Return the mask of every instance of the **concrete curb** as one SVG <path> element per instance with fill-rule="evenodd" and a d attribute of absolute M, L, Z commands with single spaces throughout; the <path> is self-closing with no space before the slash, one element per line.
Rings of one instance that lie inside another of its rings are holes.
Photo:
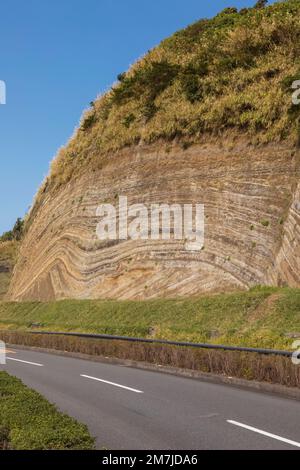
<path fill-rule="evenodd" d="M 295 387 L 287 387 L 282 385 L 269 383 L 265 382 L 251 381 L 234 377 L 230 377 L 219 375 L 206 373 L 198 371 L 148 363 L 130 360 L 120 359 L 112 357 L 96 356 L 80 353 L 43 348 L 26 346 L 22 345 L 7 344 L 8 347 L 14 347 L 18 349 L 35 351 L 53 354 L 59 356 L 74 358 L 96 362 L 115 365 L 120 365 L 153 372 L 158 372 L 186 378 L 201 380 L 217 384 L 223 384 L 258 392 L 262 392 L 280 396 L 300 401 L 300 389 Z"/>

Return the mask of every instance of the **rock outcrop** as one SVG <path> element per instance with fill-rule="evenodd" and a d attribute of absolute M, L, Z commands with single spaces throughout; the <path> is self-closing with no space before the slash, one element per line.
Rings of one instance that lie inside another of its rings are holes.
<path fill-rule="evenodd" d="M 256 148 L 241 140 L 221 146 L 215 143 L 195 145 L 184 151 L 178 144 L 165 151 L 161 145 L 141 146 L 124 150 L 110 157 L 106 166 L 97 172 L 87 172 L 78 179 L 70 182 L 55 193 L 45 197 L 23 242 L 9 297 L 15 300 L 37 299 L 42 301 L 65 298 L 102 298 L 137 299 L 194 295 L 206 292 L 248 288 L 260 284 L 300 286 L 300 233 L 299 229 L 300 203 L 299 179 L 300 167 L 299 154 L 286 145 L 270 144 Z M 104 242 L 97 239 L 96 232 L 96 208 L 103 202 L 114 202 L 118 195 L 126 195 L 130 203 L 203 203 L 205 207 L 205 248 L 198 252 L 186 252 L 183 241 L 134 241 Z"/>
<path fill-rule="evenodd" d="M 79 127 L 66 146 L 61 149 L 52 164 L 50 173 L 40 190 L 25 225 L 25 235 L 9 292 L 10 298 L 14 300 L 77 298 L 100 298 L 137 299 L 197 295 L 201 293 L 237 289 L 245 289 L 258 284 L 300 286 L 300 162 L 300 105 L 294 100 L 300 73 L 298 58 L 300 54 L 300 0 L 287 0 L 269 6 L 244 9 L 227 8 L 210 20 L 201 20 L 163 41 L 118 78 L 118 82 L 107 93 L 95 100 L 84 114 Z M 116 203 L 119 196 L 127 196 L 129 203 L 205 204 L 205 245 L 201 251 L 185 251 L 185 240 L 117 240 L 105 242 L 96 238 L 97 208 L 102 203 Z"/>

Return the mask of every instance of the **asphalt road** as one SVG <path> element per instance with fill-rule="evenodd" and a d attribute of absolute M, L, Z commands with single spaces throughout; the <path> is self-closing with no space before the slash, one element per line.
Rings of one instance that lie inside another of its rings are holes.
<path fill-rule="evenodd" d="M 233 449 L 263 449 L 300 450 L 300 403 L 292 400 L 224 385 L 131 368 L 126 366 L 112 365 L 26 350 L 10 349 L 7 354 L 7 364 L 0 366 L 0 370 L 4 370 L 22 379 L 24 383 L 43 394 L 48 400 L 55 403 L 59 409 L 87 424 L 92 435 L 97 438 L 97 447 L 111 450 L 120 449 L 174 450 L 195 449 L 200 450 Z"/>

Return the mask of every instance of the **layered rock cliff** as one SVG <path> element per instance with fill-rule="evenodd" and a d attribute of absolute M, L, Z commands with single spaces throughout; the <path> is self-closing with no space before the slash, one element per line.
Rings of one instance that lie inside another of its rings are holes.
<path fill-rule="evenodd" d="M 299 256 L 300 240 L 299 226 L 300 208 L 299 185 L 300 166 L 299 155 L 285 145 L 271 144 L 256 149 L 241 141 L 235 143 L 234 148 L 215 144 L 196 145 L 185 151 L 176 145 L 167 153 L 160 148 L 143 146 L 121 152 L 113 156 L 107 166 L 100 171 L 89 173 L 69 183 L 55 194 L 45 198 L 23 243 L 10 294 L 12 298 L 19 300 L 35 299 L 44 300 L 67 297 L 76 298 L 146 298 L 160 296 L 192 295 L 204 292 L 247 287 L 263 284 L 300 286 Z M 104 201 L 114 203 L 117 195 L 127 195 L 129 203 L 205 203 L 205 247 L 200 252 L 187 252 L 181 241 L 135 241 L 103 242 L 97 239 L 96 226 L 99 219 L 96 215 L 97 206 Z"/>
<path fill-rule="evenodd" d="M 300 156 L 298 145 L 300 110 L 291 103 L 291 84 L 297 75 L 298 67 L 296 57 L 300 50 L 299 0 L 292 0 L 268 8 L 239 12 L 230 8 L 212 20 L 201 21 L 165 41 L 140 61 L 126 74 L 121 74 L 117 86 L 94 102 L 83 118 L 80 127 L 66 147 L 61 150 L 52 165 L 51 172 L 41 188 L 26 224 L 26 232 L 8 297 L 15 300 L 75 298 L 110 298 L 135 299 L 183 296 L 223 290 L 244 289 L 259 284 L 300 286 Z M 119 196 L 128 196 L 128 203 L 169 203 L 200 203 L 205 205 L 205 246 L 200 252 L 189 252 L 184 249 L 184 241 L 136 240 L 102 242 L 97 238 L 96 227 L 99 220 L 95 211 L 102 202 L 115 204 Z"/>

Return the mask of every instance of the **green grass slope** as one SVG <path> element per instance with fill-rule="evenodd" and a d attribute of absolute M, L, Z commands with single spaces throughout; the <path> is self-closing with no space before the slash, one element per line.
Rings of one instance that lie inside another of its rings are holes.
<path fill-rule="evenodd" d="M 183 300 L 121 301 L 84 300 L 84 301 L 69 300 L 47 303 L 28 302 L 24 303 L 0 303 L 0 330 L 40 330 L 85 332 L 124 335 L 185 341 L 220 343 L 253 347 L 291 348 L 294 336 L 300 336 L 300 289 L 255 288 L 247 292 L 230 293 Z"/>

